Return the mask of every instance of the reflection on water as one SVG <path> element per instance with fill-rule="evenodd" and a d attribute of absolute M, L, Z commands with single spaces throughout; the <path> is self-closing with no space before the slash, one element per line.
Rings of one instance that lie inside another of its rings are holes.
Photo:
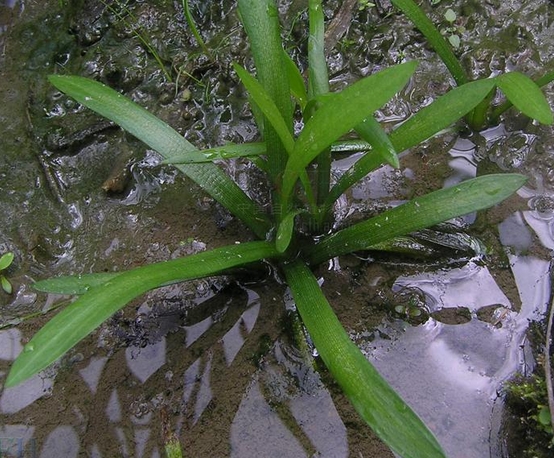
<path fill-rule="evenodd" d="M 351 455 L 352 442 L 328 390 L 306 358 L 279 338 L 282 298 L 271 290 L 265 298 L 250 290 L 224 292 L 221 284 L 205 280 L 189 289 L 175 285 L 147 297 L 141 305 L 116 318 L 52 369 L 0 394 L 0 455 L 15 456 L 23 449 L 29 456 L 154 457 L 163 456 L 160 410 L 167 409 L 170 427 L 181 439 L 187 456 L 285 457 L 322 456 L 341 458 Z M 484 458 L 495 439 L 491 413 L 502 381 L 526 365 L 524 332 L 529 320 L 540 318 L 550 295 L 549 258 L 532 253 L 537 240 L 548 250 L 554 250 L 554 196 L 549 132 L 537 142 L 539 132 L 525 133 L 502 125 L 483 133 L 483 138 L 459 139 L 448 155 L 449 175 L 439 186 L 450 186 L 473 176 L 489 159 L 505 170 L 521 168 L 535 180 L 519 194 L 529 200 L 529 209 L 508 215 L 498 227 L 522 306 L 518 306 L 495 276 L 495 267 L 475 259 L 460 268 L 405 274 L 394 282 L 393 291 L 418 290 L 430 312 L 463 307 L 471 312 L 466 324 L 451 325 L 431 319 L 419 327 L 396 321 L 381 324 L 389 338 L 359 345 L 432 428 L 453 458 Z M 183 255 L 207 248 L 205 243 L 182 241 L 199 233 L 209 246 L 223 231 L 203 235 L 208 222 L 213 223 L 212 201 L 197 199 L 172 171 L 159 170 L 157 154 L 134 143 L 129 147 L 135 154 L 127 165 L 133 179 L 123 197 L 105 196 L 99 186 L 113 171 L 105 167 L 130 140 L 121 133 L 97 131 L 87 138 L 94 147 L 50 145 L 34 138 L 53 131 L 59 121 L 61 138 L 76 138 L 92 126 L 75 124 L 82 111 L 60 94 L 41 95 L 39 86 L 32 91 L 39 101 L 28 100 L 29 88 L 13 86 L 3 99 L 11 104 L 0 116 L 6 130 L 5 167 L 17 165 L 17 173 L 2 175 L 5 192 L 1 195 L 2 243 L 12 239 L 25 271 L 14 299 L 2 311 L 7 315 L 31 306 L 40 307 L 42 298 L 28 289 L 33 279 L 59 273 L 109 270 Z M 250 120 L 227 121 L 235 94 L 228 81 L 223 84 L 206 69 L 198 69 L 206 87 L 192 89 L 194 99 L 189 104 L 176 97 L 171 108 L 176 114 L 173 120 L 192 141 L 210 142 L 208 129 L 216 130 L 217 142 L 252 140 L 257 135 Z M 51 72 L 55 64 L 88 70 L 101 79 L 120 78 L 110 68 L 116 48 L 125 56 L 145 55 L 132 36 L 108 50 L 94 45 L 111 26 L 98 10 L 74 23 L 80 48 L 49 50 L 41 45 L 16 72 L 43 69 Z M 379 199 L 378 205 L 394 205 L 410 196 L 423 165 L 418 162 L 415 167 L 381 168 L 341 201 L 340 216 L 344 218 L 367 209 L 368 200 Z M 361 40 L 356 65 L 348 64 L 341 51 L 333 50 L 334 85 L 357 78 L 347 67 L 358 67 L 365 74 L 375 69 L 364 49 L 375 49 L 380 59 L 426 57 L 426 47 L 414 44 L 400 26 L 393 29 L 395 45 L 387 44 L 387 33 Z M 1 381 L 31 332 L 24 327 L 0 331 Z M 389 123 L 405 120 L 428 88 L 410 83 L 408 100 L 400 97 L 376 115 Z M 13 48 L 20 52 L 48 42 L 35 30 Z M 245 189 L 251 185 L 244 166 L 232 165 L 228 169 Z M 188 38 L 168 28 L 174 48 L 183 48 Z M 152 217 L 148 211 L 174 189 L 167 204 Z M 498 311 L 490 322 L 483 321 L 479 312 L 492 306 Z M 149 108 L 156 108 L 160 93 L 146 90 Z M 3 10 L 0 19 L 0 36 L 14 13 Z M 352 166 L 353 157 L 335 162 L 337 173 Z M 23 10 L 24 0 L 3 0 L 3 6 Z M 84 65 L 72 67 L 71 52 L 84 58 Z M 209 102 L 201 98 L 207 87 L 217 87 Z M 350 25 L 355 34 L 368 28 L 359 21 Z M 236 27 L 236 18 L 226 11 L 220 16 Z M 120 83 L 133 88 L 139 82 L 122 78 Z M 132 2 L 131 8 L 147 8 L 149 2 Z M 536 43 L 548 42 L 549 26 L 544 26 L 544 37 Z M 429 147 L 430 168 L 434 166 L 435 152 Z M 533 17 L 526 17 L 522 27 L 532 25 Z M 540 146 L 543 154 L 538 160 L 534 152 Z M 517 10 L 509 1 L 500 7 Z M 171 87 L 168 94 L 177 94 L 181 88 Z M 14 107 L 26 109 L 17 118 Z M 240 33 L 226 38 L 241 41 Z M 271 343 L 262 352 L 260 342 Z M 383 57 L 382 45 L 391 50 Z"/>
<path fill-rule="evenodd" d="M 522 302 L 520 313 L 512 312 L 503 314 L 500 327 L 477 320 L 477 312 L 483 307 L 500 304 L 510 309 L 510 302 L 498 286 L 486 267 L 469 264 L 463 268 L 398 278 L 394 287 L 417 288 L 428 296 L 427 303 L 442 307 L 468 307 L 475 316 L 467 324 L 447 325 L 431 319 L 423 326 L 396 329 L 393 339 L 373 342 L 367 352 L 381 372 L 432 428 L 451 458 L 481 458 L 489 455 L 492 408 L 502 383 L 523 365 L 522 349 L 529 320 L 538 319 L 545 308 L 550 296 L 549 262 L 530 257 L 514 257 L 510 258 L 511 266 Z"/>
<path fill-rule="evenodd" d="M 275 360 L 266 365 L 257 375 L 247 388 L 231 426 L 231 457 L 278 456 L 293 458 L 308 456 L 335 458 L 349 456 L 346 429 L 334 405 L 330 395 L 317 374 L 296 351 L 279 342 L 274 347 Z"/>

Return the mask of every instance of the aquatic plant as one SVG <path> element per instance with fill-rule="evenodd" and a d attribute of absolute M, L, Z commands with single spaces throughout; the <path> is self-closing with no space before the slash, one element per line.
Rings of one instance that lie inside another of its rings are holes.
<path fill-rule="evenodd" d="M 15 257 L 13 252 L 8 252 L 3 254 L 0 258 L 0 284 L 2 288 L 7 294 L 11 294 L 13 292 L 13 288 L 10 282 L 7 278 L 2 272 L 7 269 L 12 263 Z"/>
<path fill-rule="evenodd" d="M 526 115 L 547 124 L 552 122 L 552 113 L 543 109 L 544 101 L 537 98 L 531 102 L 526 98 L 527 90 L 534 90 L 547 84 L 554 80 L 554 71 L 549 71 L 539 78 L 535 82 L 528 77 L 518 72 L 509 72 L 496 78 L 496 85 L 482 101 L 466 115 L 466 119 L 471 128 L 475 130 L 481 130 L 486 127 L 497 124 L 501 115 L 507 110 L 513 106 Z M 409 18 L 425 37 L 437 53 L 458 86 L 466 84 L 472 79 L 464 70 L 459 60 L 453 52 L 452 46 L 456 47 L 457 41 L 451 37 L 455 35 L 450 34 L 447 40 L 421 8 L 412 0 L 391 0 L 391 3 L 399 9 Z M 505 102 L 497 106 L 491 105 L 497 90 L 501 90 L 506 98 Z M 449 22 L 453 22 L 457 15 L 450 9 L 449 18 L 444 16 Z"/>
<path fill-rule="evenodd" d="M 508 197 L 526 181 L 524 175 L 512 174 L 483 176 L 415 198 L 368 219 L 334 231 L 333 207 L 338 198 L 369 173 L 384 164 L 399 167 L 398 153 L 417 145 L 453 124 L 476 107 L 502 81 L 501 77 L 467 83 L 443 95 L 387 134 L 373 114 L 404 87 L 416 70 L 417 62 L 406 62 L 377 72 L 336 93 L 329 92 L 329 83 L 324 53 L 324 18 L 320 0 L 309 0 L 308 88 L 299 69 L 283 49 L 277 7 L 273 0 L 238 0 L 239 10 L 251 47 L 256 69 L 256 77 L 236 63 L 234 68 L 249 93 L 251 105 L 263 141 L 255 144 L 231 145 L 200 151 L 164 122 L 117 92 L 97 82 L 76 76 L 51 75 L 51 83 L 86 107 L 113 121 L 155 150 L 169 163 L 173 164 L 244 223 L 259 240 L 237 244 L 122 272 L 90 274 L 37 281 L 35 288 L 41 291 L 80 295 L 78 299 L 55 316 L 33 337 L 13 364 L 5 384 L 12 387 L 44 369 L 133 299 L 149 290 L 170 284 L 226 272 L 235 267 L 264 260 L 273 264 L 287 282 L 303 322 L 322 360 L 362 417 L 391 449 L 403 457 L 445 457 L 441 446 L 420 419 L 390 386 L 350 339 L 323 293 L 312 268 L 336 256 L 377 247 L 383 251 L 396 238 L 458 216 L 490 207 Z M 213 161 L 240 156 L 247 157 L 265 172 L 271 197 L 269 212 L 263 210 Z M 340 138 L 354 130 L 361 139 L 356 144 L 364 153 L 335 183 L 331 183 L 332 150 L 350 146 Z M 537 120 L 548 120 L 550 109 L 538 87 L 525 86 L 523 90 L 529 106 L 537 107 Z M 296 134 L 292 128 L 295 108 L 301 113 L 302 129 Z"/>

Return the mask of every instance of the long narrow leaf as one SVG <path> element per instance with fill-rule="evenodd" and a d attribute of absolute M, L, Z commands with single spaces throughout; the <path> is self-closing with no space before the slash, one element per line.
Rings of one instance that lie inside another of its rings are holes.
<path fill-rule="evenodd" d="M 197 43 L 201 48 L 205 55 L 213 62 L 214 59 L 212 54 L 206 45 L 196 26 L 196 24 L 189 7 L 189 0 L 182 0 L 182 5 L 185 17 L 188 25 Z"/>
<path fill-rule="evenodd" d="M 303 111 L 308 101 L 308 98 L 304 81 L 303 77 L 299 69 L 290 56 L 283 49 L 283 57 L 285 64 L 285 68 L 286 72 L 289 82 L 291 93 L 297 101 L 300 108 Z"/>
<path fill-rule="evenodd" d="M 471 179 L 449 188 L 438 190 L 417 198 L 362 222 L 353 225 L 325 238 L 318 244 L 313 247 L 308 248 L 307 253 L 312 264 L 317 264 L 336 256 L 371 248 L 371 246 L 395 237 L 407 234 L 459 216 L 490 207 L 500 202 L 511 195 L 525 183 L 527 177 L 517 174 L 493 174 Z"/>
<path fill-rule="evenodd" d="M 181 163 L 210 162 L 217 160 L 222 160 L 245 157 L 253 159 L 266 154 L 266 147 L 264 142 L 253 142 L 251 143 L 238 144 L 230 143 L 212 148 L 188 152 L 179 153 L 161 162 L 163 164 L 177 164 Z M 370 151 L 372 148 L 368 142 L 361 140 L 347 140 L 335 142 L 330 146 L 333 153 L 350 153 Z"/>
<path fill-rule="evenodd" d="M 544 124 L 552 124 L 553 120 L 552 111 L 545 97 L 537 84 L 524 74 L 517 72 L 511 72 L 500 75 L 496 78 L 497 84 L 510 102 L 520 111 L 527 116 Z"/>
<path fill-rule="evenodd" d="M 240 15 L 250 43 L 250 49 L 254 58 L 258 80 L 277 106 L 281 115 L 292 133 L 292 106 L 290 96 L 290 89 L 286 72 L 282 71 L 285 66 L 282 43 L 280 33 L 279 14 L 274 0 L 239 0 L 238 4 Z M 269 174 L 275 180 L 280 180 L 287 160 L 288 156 L 271 124 L 264 123 L 263 139 L 267 146 Z M 280 202 L 274 202 L 277 206 Z"/>
<path fill-rule="evenodd" d="M 465 84 L 468 80 L 466 75 L 458 60 L 454 54 L 451 46 L 445 39 L 427 16 L 413 0 L 391 0 L 392 4 L 401 10 L 414 24 L 423 34 L 440 57 L 443 62 L 446 66 L 456 82 L 458 86 Z"/>
<path fill-rule="evenodd" d="M 350 339 L 331 308 L 310 269 L 301 260 L 283 266 L 286 277 L 299 312 L 321 357 L 327 367 L 361 416 L 384 442 L 394 451 L 403 458 L 445 458 L 445 454 L 433 435 L 419 418 L 369 362 L 354 343 Z"/>
<path fill-rule="evenodd" d="M 495 125 L 498 121 L 499 117 L 507 110 L 513 106 L 513 104 L 510 100 L 506 100 L 505 102 L 498 106 L 493 109 L 490 119 L 492 124 Z M 554 71 L 550 71 L 538 79 L 534 80 L 538 87 L 542 88 L 544 86 L 550 83 L 554 80 Z"/>
<path fill-rule="evenodd" d="M 290 131 L 290 124 L 286 123 L 277 106 L 270 96 L 259 82 L 242 67 L 238 64 L 234 62 L 233 67 L 239 76 L 241 81 L 248 91 L 253 101 L 259 108 L 270 123 L 280 139 L 288 155 L 291 155 L 294 145 L 294 140 Z"/>
<path fill-rule="evenodd" d="M 368 117 L 354 128 L 361 139 L 366 141 L 372 145 L 372 149 L 382 158 L 383 162 L 388 164 L 395 168 L 400 166 L 396 150 L 389 137 L 379 123 L 374 117 Z"/>
<path fill-rule="evenodd" d="M 321 0 L 309 0 L 309 27 L 308 50 L 309 86 L 308 94 L 310 99 L 320 96 L 329 92 L 329 80 L 327 66 L 325 57 L 324 38 L 324 15 Z"/>
<path fill-rule="evenodd" d="M 356 131 L 378 151 L 387 158 L 387 162 L 394 164 L 393 157 L 399 163 L 394 150 L 401 152 L 420 143 L 453 124 L 480 103 L 495 86 L 495 79 L 485 79 L 465 84 L 450 91 L 419 111 L 387 136 L 383 131 L 379 132 L 374 125 L 378 122 L 369 118 L 361 125 L 356 126 Z M 373 152 L 368 152 L 353 165 L 338 181 L 333 188 L 325 204 L 324 208 L 328 210 L 333 203 L 347 189 L 374 169 L 380 165 L 379 157 Z"/>
<path fill-rule="evenodd" d="M 112 315 L 132 300 L 151 289 L 172 283 L 213 275 L 230 268 L 247 263 L 278 255 L 274 245 L 267 242 L 251 242 L 220 248 L 186 257 L 137 268 L 120 274 L 93 288 L 55 316 L 32 338 L 12 365 L 5 386 L 13 386 L 25 380 L 45 368 L 60 357 Z"/>
<path fill-rule="evenodd" d="M 481 79 L 453 89 L 438 98 L 429 105 L 423 108 L 388 135 L 395 148 L 399 153 L 426 140 L 442 130 L 450 126 L 468 113 L 482 101 L 495 86 L 495 79 Z"/>
<path fill-rule="evenodd" d="M 309 99 L 312 100 L 328 93 L 329 91 L 329 80 L 327 66 L 325 57 L 324 34 L 324 15 L 321 0 L 309 0 L 309 36 L 308 40 L 309 86 L 308 91 Z M 331 165 L 331 152 L 328 147 L 316 157 L 316 172 L 317 176 L 315 186 L 317 198 L 317 202 L 320 206 L 327 198 L 330 187 Z"/>
<path fill-rule="evenodd" d="M 415 70 L 417 63 L 412 61 L 382 70 L 353 84 L 339 93 L 326 95 L 324 102 L 307 123 L 296 141 L 294 151 L 288 162 L 284 173 L 283 184 L 283 196 L 285 203 L 290 196 L 296 181 L 301 171 L 320 153 L 330 146 L 335 140 L 355 127 L 393 97 L 408 81 Z"/>
<path fill-rule="evenodd" d="M 185 151 L 193 151 L 197 149 L 171 127 L 146 110 L 107 86 L 89 79 L 75 76 L 50 75 L 49 80 L 54 86 L 74 98 L 80 103 L 101 115 L 115 122 L 120 126 L 158 152 L 162 157 L 166 159 Z M 271 223 L 269 219 L 249 197 L 217 165 L 210 163 L 204 164 L 181 164 L 175 166 L 198 184 L 208 193 L 252 229 L 258 237 L 264 238 L 271 227 Z"/>
<path fill-rule="evenodd" d="M 80 295 L 84 294 L 92 288 L 102 285 L 111 280 L 117 276 L 121 275 L 121 272 L 111 272 L 107 273 L 95 273 L 79 275 L 66 276 L 50 278 L 45 280 L 39 281 L 33 284 L 33 289 L 43 292 L 56 294 L 69 295 Z"/>
<path fill-rule="evenodd" d="M 170 157 L 162 162 L 162 164 L 172 164 L 193 163 L 212 162 L 216 160 L 224 160 L 243 157 L 255 157 L 266 153 L 265 143 L 256 143 L 234 144 L 230 143 L 221 146 L 202 150 L 184 152 Z"/>

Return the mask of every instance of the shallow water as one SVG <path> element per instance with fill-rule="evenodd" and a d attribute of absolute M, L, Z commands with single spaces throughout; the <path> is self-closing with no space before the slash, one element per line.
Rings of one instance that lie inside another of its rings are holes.
<path fill-rule="evenodd" d="M 130 27 L 91 2 L 83 2 L 87 14 L 78 14 L 81 3 L 57 12 L 58 2 L 4 2 L 13 13 L 3 31 L 1 137 L 0 247 L 16 252 L 16 264 L 8 272 L 16 291 L 13 297 L 1 295 L 0 372 L 1 380 L 24 343 L 51 314 L 41 314 L 68 299 L 34 293 L 31 281 L 61 274 L 116 270 L 188 254 L 245 239 L 245 230 L 216 204 L 170 168 L 158 167 L 156 154 L 46 86 L 45 74 L 64 70 L 104 79 L 181 129 L 189 140 L 201 146 L 256 139 L 255 129 L 244 103 L 244 95 L 227 71 L 230 60 L 244 58 L 244 40 L 229 2 L 192 2 L 208 44 L 221 50 L 219 68 L 208 65 L 187 33 L 182 15 L 175 18 L 172 5 L 160 10 L 144 1 L 130 5 L 161 55 L 195 77 L 177 85 L 166 83 L 157 64 L 136 39 Z M 208 279 L 159 289 L 127 307 L 50 369 L 19 386 L 0 393 L 0 451 L 8 456 L 163 456 L 164 427 L 178 435 L 187 456 L 391 456 L 360 421 L 326 374 L 314 371 L 309 355 L 295 347 L 285 331 L 290 301 L 269 267 L 253 285 L 250 272 L 239 278 Z M 340 258 L 321 271 L 323 286 L 350 334 L 384 375 L 426 421 L 452 458 L 505 457 L 502 426 L 497 420 L 500 385 L 517 370 L 527 370 L 532 364 L 524 335 L 528 320 L 540 319 L 550 298 L 550 268 L 554 220 L 551 130 L 510 116 L 503 125 L 485 132 L 482 137 L 457 139 L 450 133 L 403 157 L 400 171 L 384 168 L 351 192 L 338 209 L 342 217 L 355 217 L 372 210 L 367 199 L 378 199 L 378 206 L 393 204 L 422 189 L 444 187 L 488 170 L 519 170 L 531 179 L 515 198 L 491 212 L 473 235 L 488 248 L 436 262 L 365 256 Z M 438 62 L 401 17 L 380 17 L 373 11 L 358 12 L 346 38 L 329 54 L 334 88 L 404 58 L 424 59 L 413 82 L 396 101 L 379 112 L 379 117 L 390 124 L 398 122 L 447 88 L 449 81 Z M 461 9 L 474 28 L 462 36 L 463 51 L 475 72 L 489 73 L 514 67 L 532 74 L 552 56 L 552 7 L 548 3 L 490 2 Z M 427 318 L 421 324 L 395 312 L 390 302 L 415 294 Z M 281 7 L 292 43 L 306 36 L 295 20 L 303 4 L 292 1 Z M 237 162 L 228 171 L 255 196 L 261 187 L 247 166 Z M 121 193 L 107 194 L 101 188 L 114 176 L 126 180 Z M 336 11 L 336 1 L 327 6 L 329 17 Z M 185 89 L 191 89 L 192 100 L 184 102 Z M 474 214 L 456 223 L 474 223 Z M 439 19 L 446 4 L 434 9 Z M 38 318 L 21 320 L 34 312 Z M 337 161 L 336 172 L 346 165 Z"/>

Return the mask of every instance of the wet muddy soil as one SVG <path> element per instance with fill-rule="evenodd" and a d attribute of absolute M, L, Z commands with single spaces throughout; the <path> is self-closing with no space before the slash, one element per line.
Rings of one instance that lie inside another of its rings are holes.
<path fill-rule="evenodd" d="M 161 117 L 199 148 L 258 139 L 244 92 L 230 68 L 232 60 L 251 65 L 233 1 L 189 2 L 211 56 L 205 56 L 187 25 L 180 2 L 21 0 L 0 5 L 0 117 L 2 133 L 0 140 L 0 253 L 13 250 L 17 260 L 7 273 L 16 290 L 12 296 L 0 293 L 0 382 L 22 346 L 70 298 L 34 293 L 31 282 L 56 275 L 120 270 L 253 238 L 232 216 L 171 167 L 161 166 L 155 152 L 56 91 L 45 80 L 49 73 L 77 74 L 97 79 L 122 92 Z M 155 290 L 126 307 L 51 368 L 21 386 L 0 392 L 0 452 L 7 456 L 123 456 L 163 457 L 167 430 L 178 436 L 185 456 L 271 456 L 386 457 L 392 455 L 365 426 L 298 333 L 302 331 L 285 288 L 270 265 L 261 265 L 224 277 L 205 279 Z M 336 212 L 354 220 L 391 203 L 485 172 L 518 170 L 531 178 L 524 190 L 495 209 L 418 236 L 427 249 L 425 257 L 400 257 L 368 252 L 346 257 L 319 268 L 325 292 L 352 338 L 437 434 L 452 458 L 506 457 L 504 430 L 494 414 L 502 406 L 499 388 L 515 371 L 531 368 L 525 335 L 528 320 L 539 320 L 549 300 L 554 187 L 552 131 L 511 114 L 501 126 L 476 136 L 445 135 L 402 157 L 399 171 L 383 169 L 354 189 Z M 450 82 L 440 63 L 410 24 L 383 2 L 372 8 L 347 8 L 334 0 L 325 4 L 326 17 L 334 23 L 328 35 L 328 57 L 334 90 L 382 67 L 410 59 L 422 60 L 415 79 L 403 93 L 377 114 L 390 127 L 448 89 Z M 552 5 L 547 2 L 443 2 L 432 8 L 433 19 L 442 24 L 445 9 L 454 7 L 465 27 L 459 52 L 467 68 L 481 77 L 515 68 L 535 76 L 552 58 Z M 305 0 L 279 2 L 288 50 L 300 62 L 306 45 Z M 247 162 L 233 162 L 224 167 L 251 195 L 264 200 L 262 176 Z M 335 168 L 338 174 L 349 159 L 337 159 Z"/>

